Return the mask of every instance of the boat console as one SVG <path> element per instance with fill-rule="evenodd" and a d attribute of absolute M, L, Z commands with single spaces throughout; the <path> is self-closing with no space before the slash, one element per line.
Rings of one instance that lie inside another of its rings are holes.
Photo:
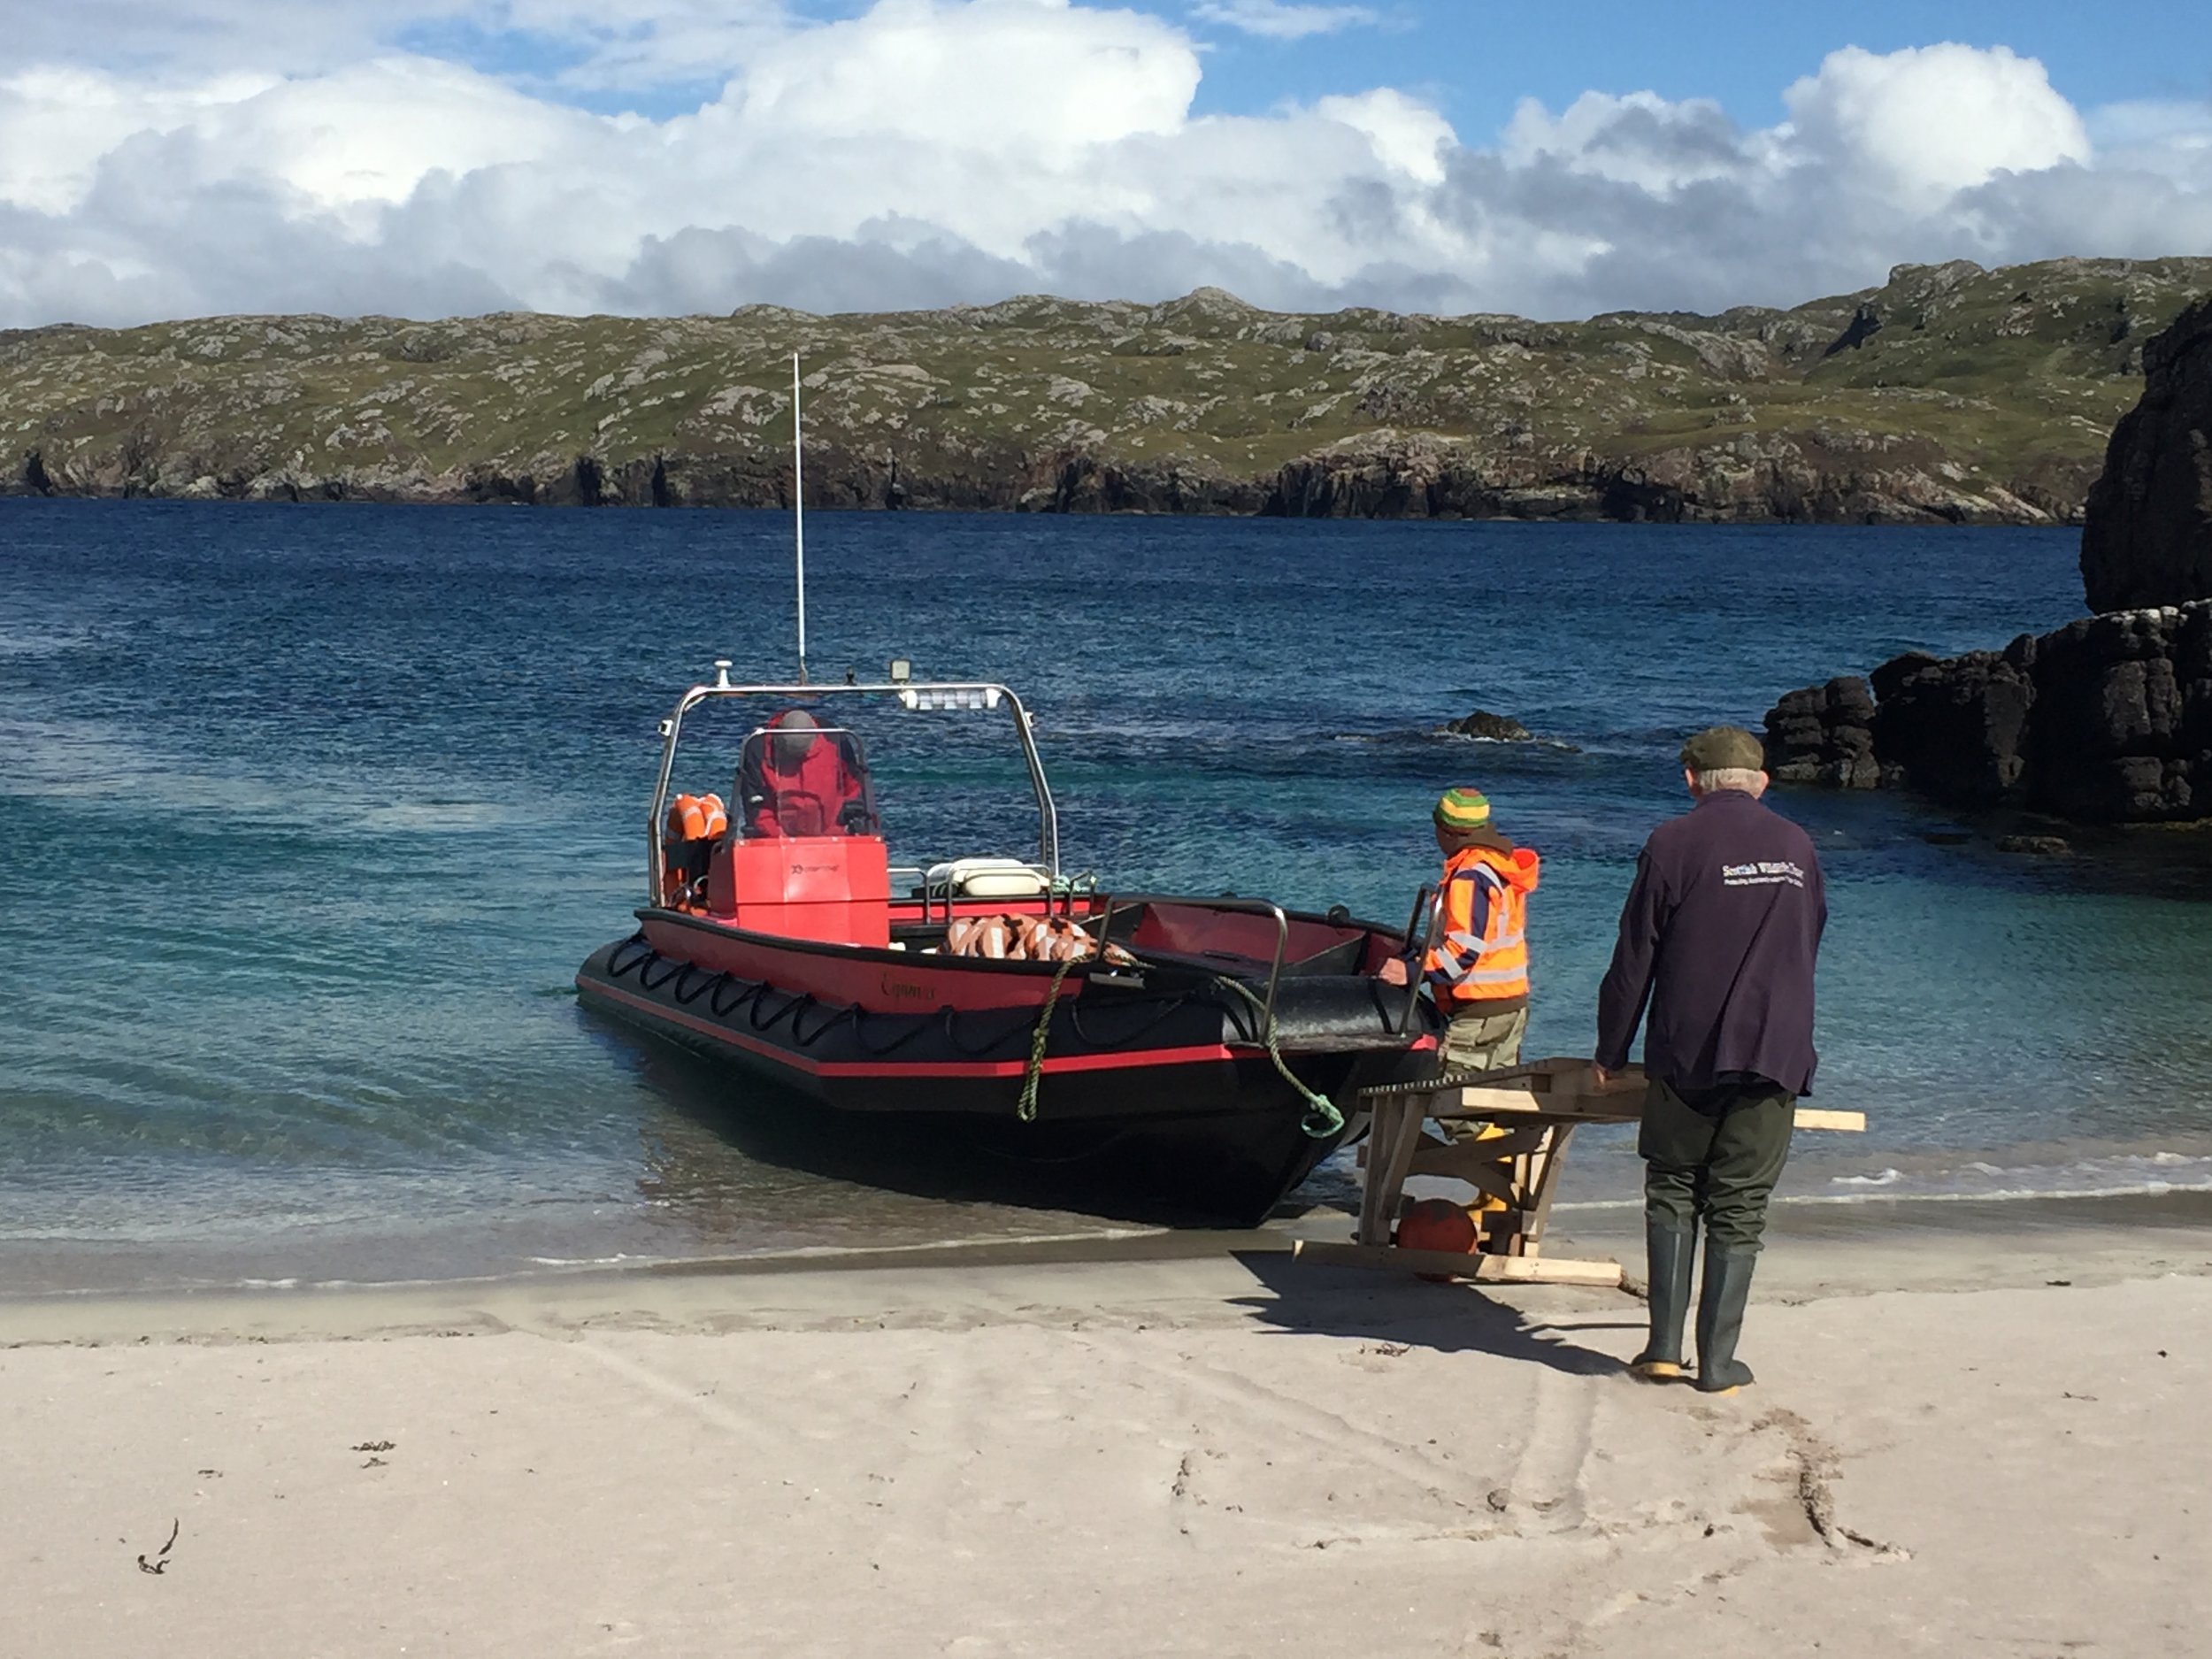
<path fill-rule="evenodd" d="M 710 856 L 706 910 L 711 918 L 749 931 L 783 937 L 882 949 L 890 941 L 889 879 L 887 845 L 878 835 L 743 838 L 732 833 L 716 843 Z"/>

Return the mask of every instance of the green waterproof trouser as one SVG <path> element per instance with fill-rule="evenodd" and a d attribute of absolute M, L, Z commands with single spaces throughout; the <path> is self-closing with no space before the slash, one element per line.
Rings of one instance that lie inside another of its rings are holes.
<path fill-rule="evenodd" d="M 1637 1150 L 1647 1162 L 1646 1210 L 1647 1221 L 1672 1228 L 1703 1224 L 1708 1251 L 1755 1253 L 1759 1249 L 1769 1199 L 1787 1159 L 1793 1124 L 1794 1098 L 1772 1086 L 1722 1089 L 1694 1108 L 1663 1081 L 1652 1080 L 1645 1105 Z"/>

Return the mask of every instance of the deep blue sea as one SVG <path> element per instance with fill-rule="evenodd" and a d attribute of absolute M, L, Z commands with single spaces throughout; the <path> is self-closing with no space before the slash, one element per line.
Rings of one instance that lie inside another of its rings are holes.
<path fill-rule="evenodd" d="M 787 675 L 794 622 L 788 522 L 775 514 L 6 502 L 0 518 L 0 1290 L 507 1274 L 558 1263 L 1083 1231 L 1094 1220 L 854 1180 L 792 1151 L 749 1087 L 584 1014 L 570 984 L 580 959 L 633 925 L 660 716 L 721 657 L 743 678 Z M 1059 804 L 1064 864 L 1123 889 L 1233 891 L 1399 920 L 1433 864 L 1425 810 L 1444 785 L 1479 785 L 1508 832 L 1542 851 L 1532 1052 L 1588 1052 L 1594 995 L 1638 844 L 1683 799 L 1673 752 L 1685 732 L 1723 718 L 1754 726 L 1778 692 L 1915 648 L 1950 653 L 2055 626 L 2082 609 L 2071 533 L 818 515 L 808 522 L 810 654 L 818 680 L 908 656 L 924 676 L 1003 679 L 1029 698 Z M 1792 1201 L 2118 1192 L 2212 1186 L 2212 896 L 2154 838 L 2068 860 L 2010 856 L 1910 799 L 1789 791 L 1770 797 L 1813 832 L 1828 872 L 1832 920 L 1822 964 L 1819 1099 L 1872 1115 L 1865 1137 L 1802 1137 L 1784 1191 Z M 902 815 L 894 753 L 876 780 L 895 856 L 1021 851 L 1018 779 L 976 846 L 949 845 L 942 803 Z M 1617 1134 L 1578 1157 L 1563 1202 L 1625 1201 L 1636 1167 Z M 1430 734 L 1476 706 L 1515 716 L 1548 742 L 1509 747 Z"/>

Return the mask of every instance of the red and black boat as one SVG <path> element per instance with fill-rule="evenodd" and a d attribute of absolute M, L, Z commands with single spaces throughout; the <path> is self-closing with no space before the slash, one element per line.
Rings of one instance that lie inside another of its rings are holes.
<path fill-rule="evenodd" d="M 1417 989 L 1384 984 L 1374 972 L 1427 927 L 1425 893 L 1404 929 L 1247 899 L 1116 892 L 1061 871 L 1057 818 L 1026 709 L 1003 684 L 913 682 L 895 663 L 887 681 L 863 686 L 732 685 L 724 663 L 715 682 L 687 689 L 661 728 L 664 749 L 649 820 L 649 895 L 635 932 L 593 954 L 576 976 L 586 1004 L 787 1087 L 836 1135 L 895 1115 L 941 1127 L 1001 1167 L 1032 1165 L 1119 1213 L 1164 1210 L 1254 1224 L 1347 1135 L 1356 1088 L 1407 1077 L 1432 1064 L 1434 1023 Z M 890 745 L 899 749 L 941 713 L 1008 718 L 1038 810 L 1034 858 L 966 847 L 937 862 L 894 865 L 877 814 L 865 722 L 910 723 Z M 687 718 L 738 711 L 732 798 L 672 796 Z"/>

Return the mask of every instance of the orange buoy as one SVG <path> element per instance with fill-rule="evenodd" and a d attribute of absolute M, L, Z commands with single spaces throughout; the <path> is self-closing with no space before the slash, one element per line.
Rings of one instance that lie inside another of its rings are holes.
<path fill-rule="evenodd" d="M 1395 1241 L 1398 1248 L 1455 1253 L 1471 1253 L 1477 1248 L 1478 1234 L 1471 1215 L 1464 1206 L 1445 1198 L 1428 1198 L 1417 1201 L 1399 1223 Z"/>

